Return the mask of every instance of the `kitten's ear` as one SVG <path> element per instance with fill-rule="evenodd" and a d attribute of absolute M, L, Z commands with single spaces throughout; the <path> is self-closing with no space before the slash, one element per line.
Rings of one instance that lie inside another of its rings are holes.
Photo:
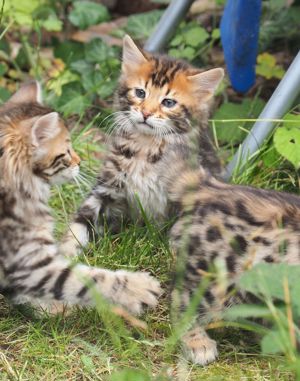
<path fill-rule="evenodd" d="M 42 116 L 35 121 L 32 127 L 32 143 L 34 146 L 38 146 L 44 142 L 55 137 L 60 132 L 59 123 L 59 114 L 56 112 L 52 112 Z"/>
<path fill-rule="evenodd" d="M 8 101 L 8 103 L 37 103 L 42 104 L 42 94 L 41 85 L 36 81 L 32 81 L 20 87 L 20 88 Z"/>
<path fill-rule="evenodd" d="M 144 56 L 142 52 L 135 44 L 129 35 L 125 35 L 123 39 L 123 45 L 122 66 L 122 70 L 125 71 L 133 67 L 134 67 L 138 66 L 148 61 L 147 60 L 145 56 Z"/>
<path fill-rule="evenodd" d="M 213 95 L 218 87 L 224 76 L 224 70 L 221 68 L 216 68 L 194 75 L 188 77 L 200 92 L 205 93 L 209 97 L 213 96 Z"/>

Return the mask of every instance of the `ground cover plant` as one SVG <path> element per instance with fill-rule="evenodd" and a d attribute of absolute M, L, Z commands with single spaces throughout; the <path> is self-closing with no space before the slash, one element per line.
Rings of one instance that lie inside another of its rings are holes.
<path fill-rule="evenodd" d="M 108 306 L 99 303 L 96 310 L 77 310 L 68 316 L 45 316 L 40 319 L 35 318 L 30 310 L 13 308 L 6 300 L 0 298 L 0 380 L 109 380 L 113 381 L 194 380 L 234 380 L 238 379 L 261 380 L 291 380 L 300 376 L 299 335 L 299 317 L 298 267 L 291 269 L 285 266 L 261 265 L 259 269 L 246 273 L 241 280 L 241 287 L 250 291 L 260 299 L 260 305 L 242 305 L 228 310 L 223 320 L 211 325 L 211 335 L 221 337 L 220 360 L 204 369 L 183 361 L 176 345 L 178 333 L 172 329 L 170 321 L 168 292 L 166 291 L 157 310 L 143 316 L 141 321 L 119 311 L 111 312 Z M 112 2 L 32 0 L 7 0 L 1 4 L 0 65 L 0 100 L 5 101 L 21 82 L 34 77 L 42 82 L 47 102 L 63 114 L 71 126 L 74 146 L 83 159 L 81 183 L 53 189 L 51 204 L 57 222 L 56 233 L 59 238 L 70 220 L 70 216 L 93 182 L 93 177 L 101 165 L 101 159 L 105 146 L 104 132 L 110 130 L 113 93 L 120 68 L 121 37 L 127 32 L 142 43 L 151 33 L 165 6 L 164 2 L 146 2 L 137 9 L 138 14 L 128 14 L 126 8 Z M 297 51 L 300 39 L 297 23 L 300 8 L 299 1 L 271 0 L 263 3 L 256 85 L 245 95 L 236 94 L 226 80 L 219 91 L 211 121 L 212 134 L 223 162 L 227 162 L 249 130 Z M 84 263 L 110 268 L 143 269 L 157 275 L 167 291 L 171 272 L 175 260 L 169 248 L 166 230 L 147 221 L 144 227 L 128 226 L 118 235 L 107 234 L 100 240 L 89 245 L 80 258 Z M 242 172 L 234 174 L 232 182 L 299 193 L 299 169 L 300 119 L 298 101 L 282 121 L 277 121 L 277 129 Z M 168 53 L 203 67 L 216 67 L 224 64 L 219 36 L 219 23 L 224 1 L 216 1 L 214 8 L 208 6 L 199 13 L 196 6 L 181 25 L 167 47 Z M 253 321 L 252 316 L 269 321 L 267 326 Z"/>

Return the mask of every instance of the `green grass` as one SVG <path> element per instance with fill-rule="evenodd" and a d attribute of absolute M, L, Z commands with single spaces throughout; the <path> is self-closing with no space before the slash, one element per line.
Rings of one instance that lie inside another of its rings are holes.
<path fill-rule="evenodd" d="M 0 381 L 5 380 L 112 380 L 117 381 L 180 380 L 209 380 L 213 381 L 228 380 L 293 380 L 292 373 L 286 367 L 284 358 L 279 356 L 264 356 L 260 355 L 259 336 L 235 329 L 223 328 L 210 333 L 218 340 L 220 356 L 218 361 L 204 368 L 192 365 L 183 360 L 178 349 L 167 354 L 165 347 L 166 341 L 172 333 L 169 316 L 169 299 L 168 284 L 174 259 L 169 249 L 166 233 L 150 224 L 146 227 L 128 226 L 122 233 L 113 236 L 108 234 L 97 242 L 91 243 L 79 260 L 88 264 L 114 269 L 146 270 L 158 277 L 166 291 L 157 309 L 146 314 L 141 318 L 148 324 L 145 331 L 121 321 L 104 308 L 95 310 L 76 309 L 68 316 L 44 316 L 38 319 L 25 311 L 11 307 L 4 299 L 0 299 Z M 80 190 L 74 185 L 67 185 L 60 189 L 54 189 L 51 204 L 57 223 L 57 236 L 60 237 L 67 224 L 70 213 L 75 210 L 85 189 Z M 285 189 L 285 180 L 270 181 L 272 175 L 259 170 L 259 161 L 242 173 L 242 177 L 234 178 L 235 182 L 245 182 L 257 185 Z M 84 133 L 76 142 L 77 150 L 82 151 L 85 159 L 85 168 L 92 172 L 95 167 L 95 161 L 84 148 L 94 149 L 86 143 Z M 131 375 L 117 374 L 129 368 L 140 370 L 140 374 Z"/>

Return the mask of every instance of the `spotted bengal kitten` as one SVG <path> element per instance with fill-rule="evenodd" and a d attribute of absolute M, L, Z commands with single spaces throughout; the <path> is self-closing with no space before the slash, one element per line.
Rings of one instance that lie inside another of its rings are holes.
<path fill-rule="evenodd" d="M 162 160 L 167 161 L 170 168 L 175 164 L 169 154 L 175 151 L 184 158 L 188 151 L 188 142 L 192 139 L 199 139 L 199 162 L 216 175 L 220 173 L 220 164 L 209 138 L 207 130 L 209 107 L 213 94 L 223 77 L 223 69 L 215 69 L 203 72 L 183 62 L 159 55 L 153 55 L 140 50 L 134 43 L 130 37 L 126 36 L 123 43 L 123 58 L 122 71 L 116 96 L 116 108 L 114 129 L 107 155 L 95 186 L 80 208 L 61 249 L 65 254 L 78 252 L 94 234 L 94 229 L 100 233 L 105 221 L 112 231 L 118 231 L 122 221 L 130 219 L 136 222 L 140 215 L 140 207 L 137 198 L 148 216 L 157 221 L 165 221 L 172 214 L 166 190 L 166 184 L 161 174 L 165 169 L 162 165 Z"/>
<path fill-rule="evenodd" d="M 34 82 L 21 88 L 0 110 L 0 292 L 10 298 L 15 303 L 31 302 L 36 305 L 49 306 L 55 302 L 85 306 L 93 305 L 92 292 L 99 292 L 104 298 L 113 303 L 118 303 L 134 313 L 140 313 L 143 305 L 155 307 L 160 289 L 157 281 L 145 273 L 121 271 L 112 271 L 80 264 L 72 264 L 60 254 L 53 236 L 53 219 L 47 204 L 51 185 L 69 181 L 78 174 L 80 159 L 72 148 L 69 132 L 57 113 L 42 105 L 39 86 Z"/>
<path fill-rule="evenodd" d="M 253 302 L 253 297 L 243 294 L 238 288 L 237 282 L 243 272 L 262 262 L 273 263 L 284 262 L 290 264 L 300 264 L 300 197 L 282 192 L 252 188 L 247 186 L 232 185 L 219 181 L 202 168 L 191 170 L 181 162 L 177 162 L 177 168 L 169 175 L 169 196 L 181 211 L 181 215 L 171 229 L 171 243 L 178 259 L 178 268 L 173 296 L 179 317 L 185 312 L 203 280 L 210 280 L 189 330 L 182 338 L 185 353 L 189 359 L 198 364 L 204 365 L 215 360 L 218 354 L 216 342 L 209 337 L 205 331 L 205 325 L 215 319 L 220 319 L 223 308 L 242 301 Z"/>

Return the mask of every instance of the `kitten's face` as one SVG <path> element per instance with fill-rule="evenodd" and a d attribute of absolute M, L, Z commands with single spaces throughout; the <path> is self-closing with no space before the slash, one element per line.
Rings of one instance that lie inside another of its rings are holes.
<path fill-rule="evenodd" d="M 201 117 L 201 113 L 207 109 L 208 102 L 223 77 L 223 69 L 215 69 L 201 73 L 196 69 L 183 62 L 163 56 L 153 56 L 138 49 L 128 35 L 124 39 L 122 73 L 118 95 L 119 108 L 124 112 L 116 116 L 119 125 L 126 130 L 136 130 L 142 133 L 160 136 L 176 133 L 183 133 L 189 131 L 191 127 L 191 122 L 193 118 Z"/>
<path fill-rule="evenodd" d="M 41 105 L 39 84 L 35 83 L 31 83 L 22 87 L 0 110 L 0 119 L 2 130 L 0 137 L 1 155 L 1 160 L 9 178 L 15 177 L 16 182 L 27 181 L 22 174 L 26 173 L 27 178 L 30 172 L 32 176 L 37 177 L 50 184 L 60 184 L 72 180 L 78 175 L 80 159 L 72 148 L 69 132 L 58 114 Z"/>
<path fill-rule="evenodd" d="M 33 136 L 32 140 L 33 144 L 32 159 L 32 168 L 34 175 L 35 175 L 44 179 L 51 184 L 60 184 L 74 180 L 79 173 L 80 158 L 72 148 L 70 135 L 65 125 L 59 117 L 57 113 L 53 112 L 45 115 L 44 117 L 40 118 L 39 123 L 42 121 L 43 125 L 40 131 L 35 126 L 37 123 L 36 121 L 32 127 Z"/>

